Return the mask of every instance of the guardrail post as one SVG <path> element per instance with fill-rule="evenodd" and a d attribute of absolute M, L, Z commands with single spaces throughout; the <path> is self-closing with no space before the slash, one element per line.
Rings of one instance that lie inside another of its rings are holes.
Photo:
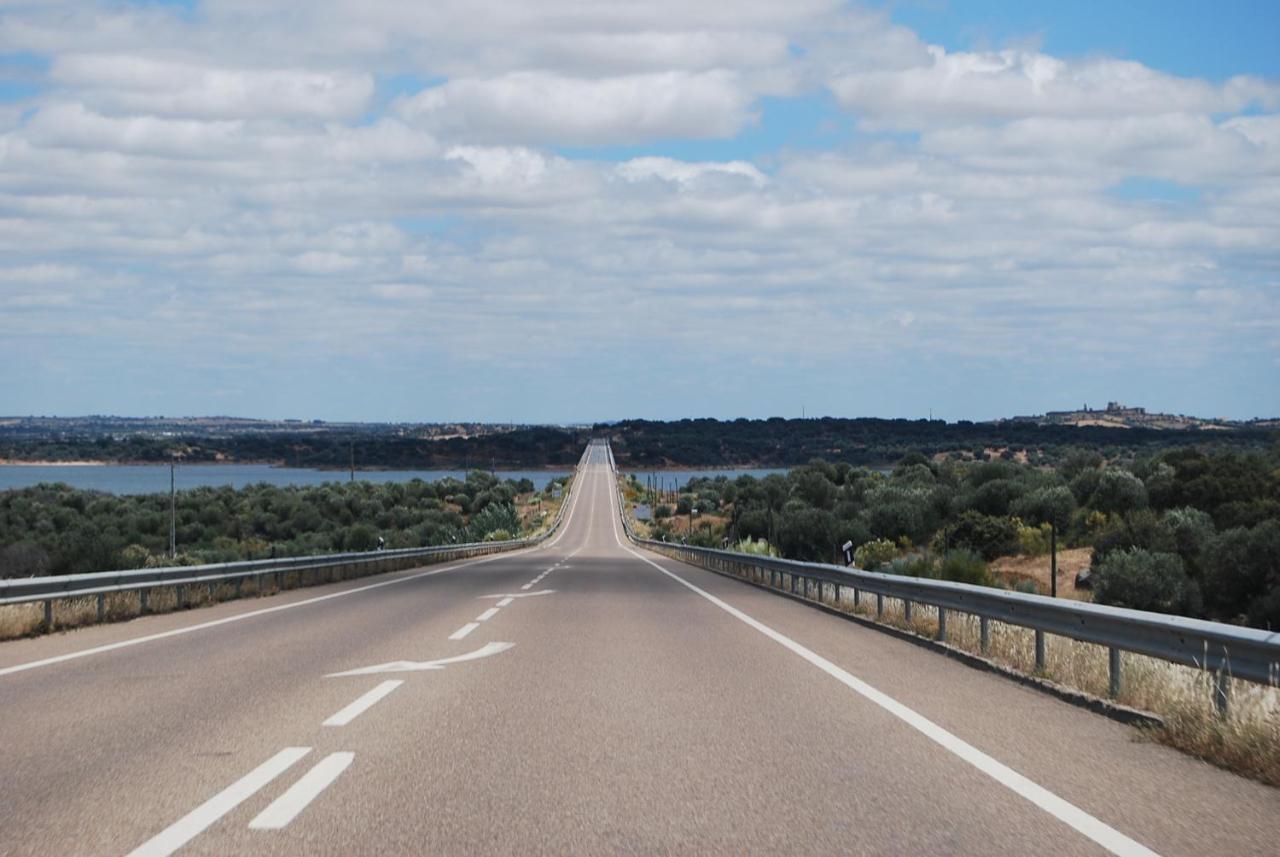
<path fill-rule="evenodd" d="M 1111 699 L 1117 699 L 1121 691 L 1121 650 L 1114 647 L 1109 647 L 1109 695 Z"/>
<path fill-rule="evenodd" d="M 1046 660 L 1045 639 L 1045 633 L 1041 630 L 1037 629 L 1035 632 L 1035 670 L 1038 672 L 1044 672 Z"/>
<path fill-rule="evenodd" d="M 185 587 L 181 584 L 176 586 L 175 591 L 176 607 L 180 609 L 186 607 L 185 596 Z"/>
<path fill-rule="evenodd" d="M 883 616 L 884 599 L 882 593 L 876 593 L 876 615 L 877 619 L 881 619 Z"/>
<path fill-rule="evenodd" d="M 937 640 L 945 642 L 947 638 L 947 610 L 940 606 L 937 608 L 938 616 L 938 623 Z"/>
<path fill-rule="evenodd" d="M 210 602 L 215 602 L 216 588 L 216 582 L 210 581 L 208 585 L 208 598 Z"/>
<path fill-rule="evenodd" d="M 46 631 L 53 629 L 53 599 L 46 599 L 44 602 L 44 626 Z"/>
<path fill-rule="evenodd" d="M 853 593 L 853 606 L 855 610 L 860 606 L 861 590 L 854 586 Z"/>
<path fill-rule="evenodd" d="M 1215 673 L 1214 698 L 1215 707 L 1219 716 L 1224 718 L 1228 715 L 1230 700 L 1230 675 L 1224 665 Z"/>
<path fill-rule="evenodd" d="M 903 599 L 904 609 L 904 618 L 906 623 L 911 623 L 912 619 L 912 602 L 908 599 Z"/>
<path fill-rule="evenodd" d="M 242 596 L 243 584 L 243 577 L 237 577 L 234 586 L 234 594 L 237 599 Z"/>
<path fill-rule="evenodd" d="M 97 621 L 102 622 L 105 617 L 105 593 L 98 593 L 96 599 L 96 605 Z"/>
<path fill-rule="evenodd" d="M 979 617 L 980 633 L 980 650 L 983 655 L 988 655 L 990 646 L 990 620 L 984 616 Z"/>
<path fill-rule="evenodd" d="M 149 588 L 143 588 L 139 590 L 140 596 L 140 615 L 145 615 L 149 610 Z"/>

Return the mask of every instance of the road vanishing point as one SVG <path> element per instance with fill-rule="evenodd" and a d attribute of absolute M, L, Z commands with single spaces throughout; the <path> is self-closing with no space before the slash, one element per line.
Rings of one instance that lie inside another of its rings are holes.
<path fill-rule="evenodd" d="M 1147 740 L 1135 730 L 1030 688 L 787 598 L 638 549 L 623 535 L 606 447 L 593 445 L 583 460 L 561 531 L 536 548 L 306 589 L 0 644 L 0 853 L 14 855 L 700 854 L 1267 855 L 1280 854 L 1280 793 Z"/>

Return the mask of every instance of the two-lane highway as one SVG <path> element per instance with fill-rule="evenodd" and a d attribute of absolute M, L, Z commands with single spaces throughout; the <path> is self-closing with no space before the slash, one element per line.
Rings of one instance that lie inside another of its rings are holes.
<path fill-rule="evenodd" d="M 882 634 L 725 578 L 634 549 L 622 535 L 604 447 L 591 447 L 578 477 L 562 532 L 544 547 L 0 646 L 0 852 L 7 854 L 272 854 L 659 853 L 1274 854 L 1280 838 L 1278 793 L 1138 739 L 1135 731 Z"/>

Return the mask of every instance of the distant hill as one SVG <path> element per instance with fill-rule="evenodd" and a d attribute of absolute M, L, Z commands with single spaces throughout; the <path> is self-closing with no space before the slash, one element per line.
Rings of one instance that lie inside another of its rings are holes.
<path fill-rule="evenodd" d="M 1137 428 L 1164 430 L 1198 430 L 1263 429 L 1280 427 L 1280 419 L 1271 418 L 1242 421 L 1147 412 L 1145 408 L 1128 406 L 1118 402 L 1109 402 L 1104 410 L 1092 409 L 1086 404 L 1079 410 L 1053 411 L 1037 416 L 1018 416 L 995 422 L 1033 424 L 1043 426 L 1068 426 L 1130 429 Z"/>

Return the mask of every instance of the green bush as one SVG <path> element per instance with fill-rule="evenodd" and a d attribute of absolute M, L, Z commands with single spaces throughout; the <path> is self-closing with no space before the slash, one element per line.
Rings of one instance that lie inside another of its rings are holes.
<path fill-rule="evenodd" d="M 876 539 L 860 546 L 854 553 L 855 565 L 859 568 L 873 571 L 890 562 L 897 557 L 899 550 L 895 542 L 885 539 Z"/>
<path fill-rule="evenodd" d="M 978 554 L 985 560 L 990 561 L 998 557 L 1016 553 L 1019 548 L 1017 526 L 1013 519 L 1005 517 L 993 517 L 973 511 L 966 511 L 961 514 L 951 528 L 949 541 L 952 547 L 966 548 Z"/>
<path fill-rule="evenodd" d="M 1280 603 L 1276 596 L 1280 589 L 1280 521 L 1271 520 L 1250 529 L 1241 527 L 1228 530 L 1213 539 L 1208 549 L 1204 580 L 1205 597 L 1211 612 L 1217 617 L 1227 621 L 1243 619 L 1256 626 L 1280 628 L 1280 616 L 1274 610 Z"/>
<path fill-rule="evenodd" d="M 764 539 L 755 540 L 747 538 L 734 545 L 732 549 L 736 552 L 760 556 L 777 556 L 777 551 Z"/>
<path fill-rule="evenodd" d="M 938 577 L 944 580 L 975 585 L 989 586 L 993 584 L 987 563 L 976 553 L 964 550 L 953 550 L 943 558 L 938 567 Z"/>
<path fill-rule="evenodd" d="M 1038 526 L 1029 526 L 1016 519 L 1017 537 L 1019 548 L 1019 553 L 1028 556 L 1040 556 L 1048 553 L 1051 546 L 1051 528 L 1049 524 L 1042 524 Z"/>
<path fill-rule="evenodd" d="M 1097 603 L 1163 613 L 1184 613 L 1194 607 L 1195 596 L 1193 586 L 1186 574 L 1181 560 L 1176 554 L 1151 552 L 1139 547 L 1111 552 L 1102 563 L 1095 576 L 1093 593 Z"/>

